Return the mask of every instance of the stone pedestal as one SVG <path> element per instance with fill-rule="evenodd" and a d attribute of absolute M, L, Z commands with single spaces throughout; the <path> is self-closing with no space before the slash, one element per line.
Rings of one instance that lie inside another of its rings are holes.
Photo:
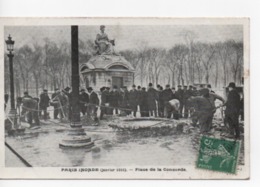
<path fill-rule="evenodd" d="M 94 142 L 93 141 L 92 142 L 90 137 L 88 137 L 81 125 L 82 124 L 75 124 L 69 129 L 68 130 L 68 135 L 62 141 L 59 145 L 60 148 L 82 148 L 89 149 L 93 147 L 94 146 Z"/>

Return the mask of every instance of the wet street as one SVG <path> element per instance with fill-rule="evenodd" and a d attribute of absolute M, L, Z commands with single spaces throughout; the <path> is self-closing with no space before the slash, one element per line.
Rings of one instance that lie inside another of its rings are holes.
<path fill-rule="evenodd" d="M 64 150 L 59 148 L 59 144 L 64 136 L 67 134 L 63 127 L 56 124 L 50 125 L 43 125 L 40 129 L 30 130 L 29 134 L 13 137 L 6 137 L 6 141 L 24 158 L 34 167 L 50 166 L 54 167 L 57 166 L 132 166 L 136 165 L 141 166 L 150 165 L 189 165 L 195 163 L 197 157 L 197 153 L 192 144 L 192 136 L 189 134 L 175 134 L 163 136 L 164 135 L 156 135 L 143 137 L 138 133 L 124 132 L 115 130 L 108 126 L 106 121 L 99 126 L 84 126 L 85 130 L 95 143 L 96 147 L 100 147 L 100 152 L 94 153 L 88 150 L 74 150 L 76 149 Z M 6 165 L 12 167 L 11 157 L 6 159 Z"/>

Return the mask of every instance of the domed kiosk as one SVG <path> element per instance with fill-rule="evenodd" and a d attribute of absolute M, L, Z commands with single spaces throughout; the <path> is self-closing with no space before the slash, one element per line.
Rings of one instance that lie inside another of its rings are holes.
<path fill-rule="evenodd" d="M 124 57 L 120 55 L 115 53 L 113 48 L 115 43 L 114 40 L 109 40 L 107 35 L 104 32 L 104 26 L 100 26 L 101 33 L 97 35 L 95 42 L 97 49 L 97 54 L 90 59 L 87 63 L 81 64 L 80 68 L 80 72 L 83 78 L 86 87 L 92 87 L 97 90 L 104 86 L 109 87 L 116 86 L 119 88 L 123 86 L 129 87 L 133 84 L 134 76 L 134 69 L 130 62 L 127 61 Z"/>
<path fill-rule="evenodd" d="M 127 86 L 128 87 L 132 85 L 133 83 L 134 69 L 131 64 L 127 61 L 126 61 L 124 57 L 120 56 L 110 55 L 99 55 L 93 57 L 86 63 L 81 65 L 80 67 L 80 71 L 83 76 L 85 84 L 86 87 L 90 87 L 90 86 L 96 89 L 98 89 L 104 86 L 108 87 L 115 86 L 115 85 L 119 88 L 123 86 Z"/>

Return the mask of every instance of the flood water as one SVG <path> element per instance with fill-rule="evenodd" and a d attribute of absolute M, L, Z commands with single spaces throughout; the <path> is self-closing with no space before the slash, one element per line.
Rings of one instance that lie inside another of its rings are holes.
<path fill-rule="evenodd" d="M 147 165 L 151 166 L 176 165 L 194 165 L 197 157 L 197 152 L 192 145 L 192 136 L 189 134 L 177 134 L 165 136 L 157 135 L 159 136 L 144 137 L 131 133 L 127 133 L 113 130 L 112 128 L 106 125 L 98 126 L 89 126 L 85 127 L 88 136 L 90 136 L 95 143 L 95 146 L 100 147 L 100 152 L 98 153 L 82 149 L 78 150 L 64 150 L 59 148 L 59 144 L 64 136 L 65 138 L 67 131 L 57 132 L 54 130 L 61 127 L 54 125 L 46 125 L 41 127 L 39 135 L 30 136 L 6 137 L 6 141 L 28 162 L 34 167 L 53 167 L 88 166 L 143 166 Z M 11 157 L 6 158 L 6 167 L 17 167 L 12 164 Z"/>

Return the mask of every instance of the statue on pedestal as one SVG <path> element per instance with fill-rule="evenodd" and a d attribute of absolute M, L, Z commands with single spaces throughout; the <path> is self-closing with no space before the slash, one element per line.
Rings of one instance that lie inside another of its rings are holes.
<path fill-rule="evenodd" d="M 97 34 L 95 42 L 97 50 L 97 54 L 100 55 L 117 55 L 114 50 L 115 42 L 115 40 L 109 40 L 108 36 L 105 32 L 105 27 L 106 26 L 102 25 L 101 24 L 100 29 L 101 32 Z"/>

